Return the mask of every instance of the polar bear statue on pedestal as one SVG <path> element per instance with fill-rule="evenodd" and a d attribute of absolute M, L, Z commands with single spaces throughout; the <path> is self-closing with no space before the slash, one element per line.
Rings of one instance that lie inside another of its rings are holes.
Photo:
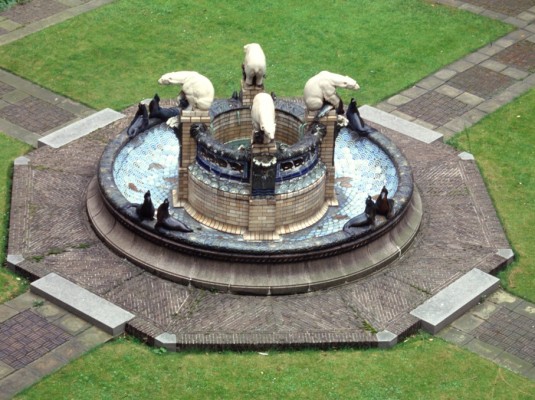
<path fill-rule="evenodd" d="M 337 87 L 345 88 L 354 90 L 358 90 L 360 87 L 356 81 L 352 78 L 327 71 L 322 71 L 308 80 L 304 88 L 304 99 L 306 106 L 309 111 L 315 111 L 319 110 L 327 103 L 338 109 L 341 104 L 341 99 L 336 92 Z"/>
<path fill-rule="evenodd" d="M 206 77 L 194 71 L 179 71 L 175 72 L 172 72 L 162 75 L 158 82 L 159 84 L 166 85 L 175 84 L 182 85 L 182 89 L 177 99 L 179 103 L 179 107 L 188 110 L 208 110 L 213 102 L 214 96 L 214 88 L 210 80 Z"/>
<path fill-rule="evenodd" d="M 254 130 L 253 137 L 256 137 L 256 133 L 263 133 L 261 143 L 268 144 L 274 140 L 275 136 L 276 123 L 275 122 L 275 108 L 272 96 L 266 93 L 259 93 L 254 97 L 251 112 L 251 116 Z M 257 140 L 253 139 L 256 144 Z"/>
<path fill-rule="evenodd" d="M 266 70 L 266 61 L 264 53 L 260 45 L 256 43 L 245 44 L 244 49 L 245 57 L 242 65 L 243 75 L 246 84 L 250 86 L 262 86 Z"/>

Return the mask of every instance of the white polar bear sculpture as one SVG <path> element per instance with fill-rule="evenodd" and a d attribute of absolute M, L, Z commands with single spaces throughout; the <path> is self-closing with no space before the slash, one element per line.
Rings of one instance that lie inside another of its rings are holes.
<path fill-rule="evenodd" d="M 254 132 L 263 132 L 263 143 L 268 144 L 274 140 L 275 136 L 276 123 L 275 122 L 275 108 L 272 96 L 266 93 L 259 93 L 254 97 L 251 111 L 251 115 Z"/>
<path fill-rule="evenodd" d="M 242 67 L 245 83 L 250 86 L 252 85 L 261 86 L 263 85 L 263 80 L 265 76 L 266 68 L 266 61 L 264 53 L 260 45 L 256 43 L 245 44 L 244 49 L 245 55 Z"/>
<path fill-rule="evenodd" d="M 194 71 L 178 71 L 176 72 L 172 72 L 162 75 L 158 82 L 159 84 L 166 85 L 175 84 L 182 85 L 182 89 L 177 99 L 180 105 L 184 105 L 184 99 L 188 104 L 187 109 L 192 111 L 196 109 L 203 110 L 208 110 L 213 102 L 214 96 L 214 88 L 210 80 L 206 77 Z"/>
<path fill-rule="evenodd" d="M 337 109 L 341 100 L 336 91 L 337 87 L 345 88 L 354 90 L 358 90 L 360 87 L 356 81 L 352 78 L 327 71 L 322 71 L 308 80 L 304 88 L 304 99 L 307 109 L 311 111 L 321 110 L 325 102 L 330 104 Z"/>

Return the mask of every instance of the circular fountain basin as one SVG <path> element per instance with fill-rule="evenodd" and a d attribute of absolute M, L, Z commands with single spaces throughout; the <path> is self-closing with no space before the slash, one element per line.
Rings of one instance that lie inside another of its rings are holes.
<path fill-rule="evenodd" d="M 254 294 L 296 293 L 350 281 L 385 266 L 400 255 L 410 245 L 420 225 L 422 214 L 420 198 L 413 184 L 411 170 L 404 156 L 388 138 L 377 132 L 364 138 L 347 129 L 340 130 L 335 143 L 335 164 L 336 170 L 335 189 L 339 205 L 328 209 L 318 221 L 304 229 L 280 235 L 280 240 L 260 241 L 247 241 L 242 235 L 216 230 L 191 217 L 184 208 L 170 208 L 171 215 L 191 228 L 193 233 L 174 232 L 155 228 L 155 221 L 139 221 L 131 204 L 143 202 L 143 192 L 150 190 L 155 208 L 177 187 L 180 145 L 174 130 L 157 121 L 151 121 L 153 126 L 131 141 L 124 130 L 106 148 L 101 159 L 98 177 L 98 190 L 107 215 L 141 240 L 156 244 L 162 251 L 175 253 L 176 263 L 180 264 L 181 257 L 187 263 L 199 256 L 221 263 L 219 267 L 209 263 L 215 270 L 210 279 L 192 277 L 191 268 L 163 267 L 143 256 L 133 255 L 121 248 L 120 240 L 111 240 L 105 232 L 106 228 L 98 217 L 100 210 L 88 208 L 89 216 L 97 233 L 115 250 L 139 265 L 176 281 L 192 283 L 198 286 Z M 378 195 L 384 185 L 394 201 L 394 211 L 390 220 L 378 215 L 375 224 L 343 231 L 343 227 L 348 220 L 364 211 L 366 196 Z M 261 285 L 257 279 L 253 284 L 246 283 L 250 268 L 255 268 L 255 274 L 264 269 L 259 266 L 281 264 L 281 270 L 292 277 L 277 285 L 270 277 Z M 280 192 L 298 190 L 300 186 L 307 185 L 307 179 L 317 179 L 324 171 L 320 167 L 311 174 L 282 184 L 276 189 Z M 221 180 L 202 171 L 195 171 L 203 178 L 221 187 Z M 307 271 L 300 278 L 289 270 L 293 268 L 301 269 L 304 261 Z M 224 182 L 228 191 L 241 190 L 238 182 Z M 344 263 L 341 272 L 335 272 L 329 257 L 337 264 Z M 234 267 L 238 261 L 242 267 Z M 326 274 L 325 268 L 333 268 Z M 242 272 L 245 278 L 240 281 Z"/>

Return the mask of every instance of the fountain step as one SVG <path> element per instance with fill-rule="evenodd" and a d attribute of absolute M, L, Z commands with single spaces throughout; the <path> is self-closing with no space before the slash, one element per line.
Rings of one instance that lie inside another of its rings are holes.
<path fill-rule="evenodd" d="M 359 110 L 361 117 L 370 122 L 375 123 L 396 131 L 425 143 L 431 143 L 438 140 L 443 141 L 443 135 L 434 131 L 412 122 L 406 120 L 389 113 L 367 105 L 363 105 Z"/>
<path fill-rule="evenodd" d="M 50 134 L 43 137 L 38 140 L 38 147 L 47 146 L 54 148 L 58 148 L 82 137 L 124 117 L 124 115 L 111 109 L 107 108 L 93 114 L 81 120 L 77 121 Z"/>
<path fill-rule="evenodd" d="M 409 313 L 421 320 L 423 329 L 433 334 L 437 333 L 443 328 L 448 325 L 478 303 L 482 296 L 485 296 L 495 291 L 499 285 L 499 279 L 480 270 L 474 268 L 421 305 Z"/>
<path fill-rule="evenodd" d="M 44 277 L 35 281 L 31 285 L 31 291 L 71 312 L 76 315 L 100 328 L 113 336 L 117 336 L 123 333 L 125 328 L 126 323 L 136 316 L 62 277 L 54 273 L 50 273 Z"/>

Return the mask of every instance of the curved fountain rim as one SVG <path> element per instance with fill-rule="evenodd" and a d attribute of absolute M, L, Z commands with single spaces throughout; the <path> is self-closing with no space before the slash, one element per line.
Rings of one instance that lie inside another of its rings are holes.
<path fill-rule="evenodd" d="M 99 163 L 98 176 L 99 188 L 105 205 L 118 222 L 150 241 L 183 253 L 202 256 L 225 261 L 263 263 L 279 263 L 303 261 L 331 256 L 356 249 L 372 242 L 389 231 L 401 221 L 411 200 L 414 191 L 411 169 L 405 157 L 390 140 L 378 132 L 371 133 L 367 138 L 384 151 L 393 163 L 398 175 L 398 186 L 393 198 L 395 206 L 394 217 L 376 227 L 359 228 L 352 236 L 342 230 L 319 237 L 288 242 L 266 242 L 267 246 L 242 248 L 235 246 L 227 245 L 227 241 L 223 240 L 208 245 L 188 239 L 188 234 L 158 230 L 154 229 L 154 222 L 140 221 L 127 211 L 130 204 L 116 186 L 113 177 L 113 164 L 117 155 L 129 140 L 125 129 L 106 146 Z M 163 123 L 159 120 L 151 120 L 148 130 Z"/>

